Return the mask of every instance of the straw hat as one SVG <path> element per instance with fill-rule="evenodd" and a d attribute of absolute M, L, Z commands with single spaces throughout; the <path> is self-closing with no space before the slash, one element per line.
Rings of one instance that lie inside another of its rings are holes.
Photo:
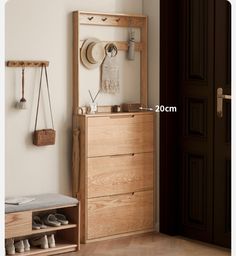
<path fill-rule="evenodd" d="M 105 50 L 103 45 L 101 41 L 95 38 L 90 38 L 86 40 L 85 41 L 82 46 L 81 51 L 81 60 L 83 64 L 86 68 L 91 69 L 98 67 L 103 61 L 105 57 Z"/>

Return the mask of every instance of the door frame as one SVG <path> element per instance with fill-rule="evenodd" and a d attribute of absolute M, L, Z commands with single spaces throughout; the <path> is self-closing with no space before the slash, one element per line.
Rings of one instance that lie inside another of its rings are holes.
<path fill-rule="evenodd" d="M 176 113 L 162 113 L 160 116 L 160 193 L 160 232 L 171 235 L 177 235 L 179 232 L 179 212 L 178 201 L 179 196 L 178 193 L 179 189 L 178 188 L 179 180 L 177 167 L 178 155 L 178 112 Z M 178 92 L 177 94 L 178 86 L 178 52 L 179 48 L 178 29 L 178 1 L 174 0 L 160 0 L 160 64 L 160 105 L 169 106 L 177 106 L 178 110 Z"/>

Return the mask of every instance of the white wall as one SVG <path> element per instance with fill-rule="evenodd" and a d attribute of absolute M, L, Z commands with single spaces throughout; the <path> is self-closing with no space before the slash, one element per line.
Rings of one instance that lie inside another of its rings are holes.
<path fill-rule="evenodd" d="M 27 110 L 17 110 L 15 107 L 15 102 L 20 99 L 21 73 L 21 69 L 6 68 L 5 98 L 6 100 L 6 119 L 5 124 L 6 132 L 5 136 L 6 140 L 5 148 L 6 158 L 6 196 L 34 194 L 45 192 L 56 192 L 69 194 L 71 190 L 70 185 L 71 153 L 71 113 L 72 105 L 71 101 L 72 97 L 71 91 L 72 85 L 72 21 L 71 12 L 76 10 L 129 13 L 142 13 L 142 0 L 68 0 L 9 0 L 5 7 L 5 13 L 6 17 L 5 24 L 6 28 L 5 41 L 5 46 L 6 60 L 22 59 L 31 60 L 36 60 L 45 59 L 50 61 L 49 74 L 53 107 L 55 127 L 57 132 L 56 146 L 40 147 L 33 146 L 31 140 L 31 134 L 34 128 L 34 123 L 39 75 L 39 69 L 25 69 L 25 75 L 26 97 L 28 105 Z M 41 118 L 38 128 L 44 128 L 44 124 L 50 125 L 50 120 L 47 116 L 46 120 Z M 46 110 L 44 106 L 41 110 L 41 117 Z M 46 100 L 45 95 L 42 99 Z"/>
<path fill-rule="evenodd" d="M 150 106 L 154 108 L 157 105 L 159 105 L 159 89 L 160 91 L 159 76 L 160 76 L 159 71 L 160 66 L 159 61 L 160 51 L 159 49 L 160 45 L 159 41 L 160 37 L 159 38 L 160 27 L 159 29 L 160 23 L 159 18 L 160 4 L 160 0 L 143 0 L 143 14 L 148 15 L 148 70 L 149 98 L 149 102 Z M 157 158 L 157 189 L 157 222 L 156 226 L 157 232 L 159 229 L 159 114 L 155 114 L 157 115 L 157 142 L 156 140 L 157 148 L 156 146 L 157 152 L 156 156 Z"/>

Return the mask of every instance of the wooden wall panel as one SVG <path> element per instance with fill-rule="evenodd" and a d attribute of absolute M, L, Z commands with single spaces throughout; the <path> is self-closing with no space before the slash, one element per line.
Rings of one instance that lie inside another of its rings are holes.
<path fill-rule="evenodd" d="M 187 136 L 197 136 L 206 137 L 207 135 L 207 100 L 203 99 L 199 99 L 189 98 L 185 100 L 187 105 L 186 108 L 187 111 L 186 116 L 186 122 Z"/>
<path fill-rule="evenodd" d="M 187 37 L 187 60 L 186 62 L 187 80 L 189 79 L 206 80 L 206 63 L 207 59 L 206 57 L 207 35 L 207 26 L 206 28 L 207 20 L 207 15 L 206 11 L 207 7 L 207 1 L 201 0 L 196 1 L 194 0 L 190 0 L 188 3 L 188 7 L 189 9 L 187 17 L 188 30 Z"/>

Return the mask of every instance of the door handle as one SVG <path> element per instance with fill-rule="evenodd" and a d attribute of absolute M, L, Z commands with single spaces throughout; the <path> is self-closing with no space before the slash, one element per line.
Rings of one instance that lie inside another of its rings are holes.
<path fill-rule="evenodd" d="M 223 102 L 224 98 L 226 100 L 231 100 L 231 95 L 224 95 L 223 92 L 223 88 L 218 88 L 217 91 L 217 116 L 220 118 L 224 117 L 223 116 Z"/>

